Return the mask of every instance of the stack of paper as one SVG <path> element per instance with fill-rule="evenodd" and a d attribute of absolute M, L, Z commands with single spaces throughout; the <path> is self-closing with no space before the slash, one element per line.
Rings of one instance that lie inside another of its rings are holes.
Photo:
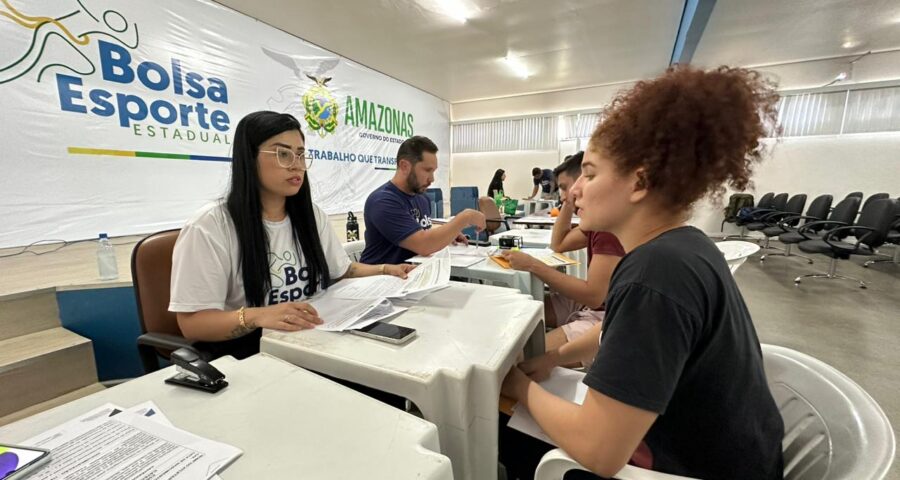
<path fill-rule="evenodd" d="M 159 479 L 172 480 L 217 479 L 217 473 L 241 455 L 241 450 L 229 445 L 206 439 L 174 427 L 151 401 L 128 409 L 109 404 L 97 408 L 84 415 L 30 439 L 24 444 L 51 449 L 51 461 L 28 478 L 34 480 L 58 480 L 75 478 L 92 480 L 123 479 Z"/>
<path fill-rule="evenodd" d="M 475 264 L 481 262 L 498 251 L 498 248 L 493 246 L 482 247 L 471 245 L 451 245 L 444 249 L 449 253 L 450 257 L 451 267 L 465 268 Z M 441 252 L 429 256 L 416 256 L 409 259 L 408 263 L 423 263 Z"/>
<path fill-rule="evenodd" d="M 425 262 L 410 272 L 407 279 L 392 276 L 382 275 L 342 280 L 321 294 L 312 298 L 309 302 L 317 311 L 324 323 L 316 328 L 327 331 L 342 331 L 362 328 L 375 322 L 399 314 L 407 309 L 393 306 L 389 299 L 419 300 L 428 294 L 449 286 L 450 272 L 450 254 L 446 249 L 433 255 Z"/>

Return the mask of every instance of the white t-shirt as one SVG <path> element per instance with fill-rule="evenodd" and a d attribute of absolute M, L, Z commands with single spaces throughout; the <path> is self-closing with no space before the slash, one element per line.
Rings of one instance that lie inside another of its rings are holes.
<path fill-rule="evenodd" d="M 169 312 L 193 312 L 210 309 L 231 311 L 247 305 L 241 271 L 239 245 L 235 227 L 224 201 L 220 200 L 205 207 L 183 227 L 174 247 Z M 271 277 L 271 291 L 266 294 L 264 302 L 268 305 L 300 300 L 309 296 L 309 279 L 305 261 L 294 245 L 290 217 L 278 222 L 263 221 L 269 240 L 269 266 Z M 313 205 L 319 235 L 331 278 L 336 279 L 346 274 L 351 262 L 334 232 L 325 213 L 318 206 Z"/>

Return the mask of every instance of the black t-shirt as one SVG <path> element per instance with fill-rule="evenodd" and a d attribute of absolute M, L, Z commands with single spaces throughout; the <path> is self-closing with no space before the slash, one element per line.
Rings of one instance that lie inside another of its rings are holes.
<path fill-rule="evenodd" d="M 681 227 L 664 233 L 627 254 L 619 263 L 611 279 L 599 352 L 583 381 L 589 387 L 621 402 L 660 414 L 643 439 L 652 454 L 653 470 L 709 480 L 718 479 L 782 479 L 783 462 L 781 447 L 784 426 L 766 382 L 760 345 L 746 305 L 720 250 L 700 231 L 692 227 Z"/>

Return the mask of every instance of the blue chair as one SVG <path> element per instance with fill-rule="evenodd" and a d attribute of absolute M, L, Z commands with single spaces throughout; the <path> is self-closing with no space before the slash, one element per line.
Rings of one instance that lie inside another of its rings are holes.
<path fill-rule="evenodd" d="M 431 216 L 438 218 L 443 218 L 443 196 L 441 188 L 428 188 L 425 193 L 428 197 L 431 204 Z"/>
<path fill-rule="evenodd" d="M 478 188 L 473 186 L 468 187 L 451 187 L 450 201 L 451 205 L 451 215 L 456 215 L 466 209 L 471 209 L 478 210 Z M 476 233 L 474 227 L 468 227 L 461 232 L 471 239 L 476 239 Z"/>

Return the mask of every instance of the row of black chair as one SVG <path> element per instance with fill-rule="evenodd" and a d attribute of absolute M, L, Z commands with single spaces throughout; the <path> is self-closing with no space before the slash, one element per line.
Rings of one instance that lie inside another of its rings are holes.
<path fill-rule="evenodd" d="M 808 197 L 804 194 L 795 195 L 789 199 L 786 193 L 775 195 L 773 191 L 762 196 L 756 207 L 734 222 L 749 230 L 761 232 L 765 237 L 764 248 L 770 250 L 777 249 L 769 244 L 771 238 L 775 237 L 786 246 L 782 253 L 766 253 L 760 258 L 761 262 L 772 256 L 799 256 L 813 263 L 811 258 L 793 253 L 792 248 L 796 243 L 802 252 L 823 254 L 832 258 L 828 273 L 803 275 L 794 279 L 797 285 L 805 278 L 840 278 L 858 282 L 861 288 L 866 288 L 866 284 L 859 280 L 836 274 L 837 259 L 847 259 L 852 255 L 874 256 L 879 254 L 876 249 L 886 243 L 900 244 L 900 198 L 894 200 L 886 193 L 873 194 L 862 203 L 862 192 L 852 192 L 832 209 L 831 204 L 833 199 L 832 195 L 822 195 L 814 199 L 804 215 L 802 212 Z M 855 244 L 842 241 L 851 236 L 855 238 Z M 865 266 L 881 261 L 890 260 L 869 260 Z M 893 257 L 897 257 L 898 246 Z"/>

